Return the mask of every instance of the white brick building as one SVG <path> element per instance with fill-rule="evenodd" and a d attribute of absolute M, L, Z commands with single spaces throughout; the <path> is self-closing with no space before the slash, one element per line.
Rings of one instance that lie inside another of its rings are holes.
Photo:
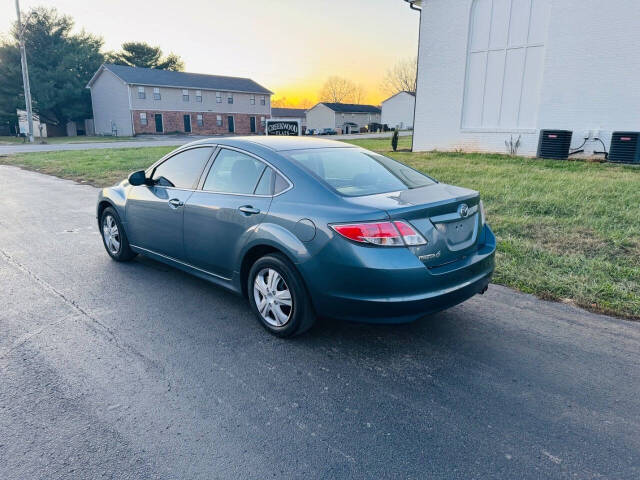
<path fill-rule="evenodd" d="M 521 137 L 520 155 L 536 155 L 540 129 L 561 129 L 574 131 L 573 147 L 580 145 L 587 134 L 591 139 L 585 146 L 586 154 L 603 149 L 593 138 L 600 135 L 608 150 L 612 131 L 640 131 L 640 53 L 640 0 L 630 0 L 406 0 L 421 11 L 417 98 L 413 150 L 467 150 L 505 152 L 505 139 Z"/>

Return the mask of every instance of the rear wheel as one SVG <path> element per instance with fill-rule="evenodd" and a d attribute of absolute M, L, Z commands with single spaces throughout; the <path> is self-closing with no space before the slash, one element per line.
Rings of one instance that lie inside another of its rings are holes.
<path fill-rule="evenodd" d="M 130 248 L 124 229 L 116 212 L 112 207 L 106 207 L 101 215 L 100 224 L 103 243 L 108 254 L 116 261 L 129 261 L 137 255 Z"/>
<path fill-rule="evenodd" d="M 283 256 L 279 254 L 270 254 L 256 261 L 249 272 L 247 289 L 250 305 L 261 323 L 268 331 L 278 336 L 287 337 L 302 334 L 312 326 L 315 320 L 315 316 L 305 287 L 300 275 L 292 264 Z"/>

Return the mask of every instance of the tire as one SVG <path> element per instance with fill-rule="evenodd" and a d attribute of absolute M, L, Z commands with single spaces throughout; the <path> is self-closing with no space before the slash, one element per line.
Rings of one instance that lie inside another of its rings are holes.
<path fill-rule="evenodd" d="M 102 212 L 99 225 L 101 235 L 105 249 L 111 258 L 117 261 L 129 261 L 137 255 L 131 249 L 124 229 L 117 213 L 113 207 L 107 207 Z"/>
<path fill-rule="evenodd" d="M 271 333 L 280 337 L 289 337 L 302 334 L 311 328 L 315 321 L 315 316 L 307 290 L 299 273 L 287 258 L 280 254 L 269 254 L 259 259 L 254 263 L 249 272 L 247 289 L 250 305 L 261 324 Z M 290 307 L 286 302 L 290 298 Z"/>

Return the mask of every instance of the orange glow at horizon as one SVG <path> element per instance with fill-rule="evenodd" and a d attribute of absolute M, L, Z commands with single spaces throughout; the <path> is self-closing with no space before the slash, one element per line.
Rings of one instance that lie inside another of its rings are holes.
<path fill-rule="evenodd" d="M 104 39 L 104 51 L 115 51 L 125 41 L 141 41 L 160 46 L 165 54 L 173 52 L 182 57 L 187 72 L 249 77 L 274 92 L 273 103 L 284 99 L 286 106 L 314 106 L 325 80 L 331 76 L 343 77 L 363 88 L 362 102 L 376 105 L 390 95 L 380 87 L 386 71 L 399 61 L 414 57 L 417 52 L 419 15 L 402 0 L 328 0 L 309 2 L 294 0 L 278 0 L 243 2 L 235 0 L 194 0 L 183 6 L 168 0 L 138 0 L 133 7 L 129 0 L 112 0 L 108 2 L 78 2 L 74 0 L 21 0 L 23 13 L 36 6 L 54 6 L 62 14 L 70 15 L 75 21 L 75 30 L 83 29 Z M 15 19 L 12 15 L 0 16 L 0 36 L 6 35 Z M 0 0 L 3 10 L 12 13 L 13 0 Z"/>

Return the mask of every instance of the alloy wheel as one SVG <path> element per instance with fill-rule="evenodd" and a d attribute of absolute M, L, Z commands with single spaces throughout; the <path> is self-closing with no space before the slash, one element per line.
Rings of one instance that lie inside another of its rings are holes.
<path fill-rule="evenodd" d="M 256 306 L 261 316 L 269 325 L 277 327 L 282 327 L 290 320 L 293 309 L 293 303 L 291 293 L 283 277 L 275 270 L 271 268 L 264 268 L 258 272 L 254 280 L 253 293 Z"/>
<path fill-rule="evenodd" d="M 109 252 L 113 255 L 117 255 L 120 249 L 121 242 L 118 227 L 114 217 L 111 215 L 105 215 L 103 222 L 102 228 L 104 241 L 107 248 Z"/>

